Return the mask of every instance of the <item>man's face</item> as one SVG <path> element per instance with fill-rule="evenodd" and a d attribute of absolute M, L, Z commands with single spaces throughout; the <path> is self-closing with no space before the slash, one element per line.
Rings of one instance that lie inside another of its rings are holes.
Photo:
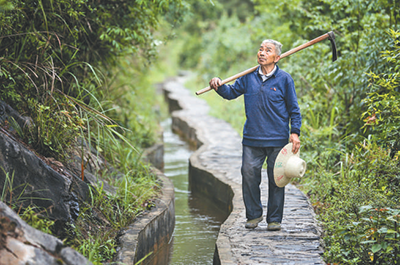
<path fill-rule="evenodd" d="M 280 56 L 276 54 L 275 45 L 271 43 L 263 43 L 261 45 L 257 55 L 258 61 L 258 63 L 262 66 L 269 66 L 273 65 L 279 61 L 280 57 Z"/>

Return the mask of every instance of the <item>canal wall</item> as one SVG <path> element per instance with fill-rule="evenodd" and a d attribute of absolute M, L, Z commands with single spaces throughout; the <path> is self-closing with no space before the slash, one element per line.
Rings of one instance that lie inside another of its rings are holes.
<path fill-rule="evenodd" d="M 321 230 L 315 218 L 313 210 L 305 195 L 294 186 L 290 184 L 286 186 L 285 212 L 281 231 L 271 232 L 266 229 L 267 225 L 264 220 L 255 230 L 243 228 L 246 220 L 241 188 L 241 176 L 240 172 L 242 147 L 240 137 L 227 122 L 208 116 L 209 107 L 206 102 L 187 90 L 183 85 L 186 77 L 179 77 L 165 81 L 163 87 L 165 97 L 168 102 L 172 118 L 172 129 L 182 135 L 197 149 L 189 159 L 189 179 L 191 190 L 201 191 L 209 196 L 212 200 L 226 211 L 227 218 L 221 226 L 216 244 L 213 264 L 240 264 L 325 264 L 321 257 L 323 250 L 321 246 Z M 268 181 L 264 170 L 261 190 L 262 198 L 267 198 L 267 185 Z M 266 212 L 266 203 L 263 203 L 264 212 Z"/>
<path fill-rule="evenodd" d="M 126 264 L 132 265 L 142 260 L 143 262 L 138 264 L 147 264 L 151 259 L 153 264 L 168 264 L 169 256 L 169 247 L 167 247 L 171 239 L 175 224 L 174 187 L 170 179 L 165 176 L 158 168 L 152 168 L 152 170 L 157 176 L 161 184 L 161 196 L 155 202 L 155 206 L 142 214 L 130 225 L 122 232 L 119 238 L 119 250 L 116 259 L 112 264 Z M 146 158 L 145 160 L 163 169 L 163 144 L 157 144 L 145 151 Z"/>
<path fill-rule="evenodd" d="M 230 125 L 224 121 L 215 118 L 208 115 L 209 107 L 205 101 L 195 96 L 182 85 L 184 77 L 180 77 L 165 82 L 163 88 L 172 118 L 172 129 L 185 137 L 197 149 L 192 155 L 189 160 L 189 184 L 192 190 L 200 191 L 208 195 L 219 207 L 226 212 L 227 218 L 221 226 L 216 245 L 214 256 L 214 264 L 238 264 L 238 262 L 232 255 L 228 231 L 232 226 L 236 219 L 241 218 L 241 214 L 244 210 L 244 206 L 242 202 L 240 169 L 241 165 L 241 139 L 239 134 L 234 131 Z"/>

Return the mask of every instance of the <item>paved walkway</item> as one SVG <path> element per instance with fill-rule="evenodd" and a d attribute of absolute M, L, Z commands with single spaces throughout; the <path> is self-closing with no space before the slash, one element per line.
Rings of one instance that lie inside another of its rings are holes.
<path fill-rule="evenodd" d="M 182 85 L 184 78 L 178 78 L 165 82 L 163 88 L 168 94 L 170 105 L 170 110 L 175 110 L 172 114 L 173 124 L 172 126 L 184 133 L 189 140 L 198 144 L 199 148 L 190 159 L 190 167 L 195 167 L 210 173 L 223 182 L 229 184 L 234 194 L 232 201 L 233 209 L 226 221 L 222 224 L 216 245 L 216 257 L 213 264 L 325 264 L 320 256 L 323 252 L 320 243 L 320 229 L 314 217 L 313 211 L 305 195 L 294 186 L 290 184 L 286 186 L 286 192 L 284 214 L 281 231 L 272 232 L 267 230 L 267 225 L 265 221 L 267 198 L 267 179 L 266 172 L 263 172 L 262 192 L 262 201 L 264 208 L 264 221 L 254 230 L 245 229 L 244 225 L 246 221 L 241 191 L 241 177 L 240 173 L 241 161 L 241 139 L 228 123 L 209 116 L 208 112 L 209 108 L 201 96 L 196 96 Z"/>

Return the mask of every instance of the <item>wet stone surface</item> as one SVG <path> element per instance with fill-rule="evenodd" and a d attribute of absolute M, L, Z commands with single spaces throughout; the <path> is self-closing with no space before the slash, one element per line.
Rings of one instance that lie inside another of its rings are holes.
<path fill-rule="evenodd" d="M 241 176 L 240 172 L 242 147 L 240 137 L 227 122 L 208 116 L 208 107 L 205 102 L 183 87 L 182 80 L 176 79 L 165 83 L 163 88 L 169 92 L 169 97 L 179 104 L 182 109 L 173 113 L 173 120 L 180 124 L 195 130 L 197 139 L 204 144 L 192 156 L 190 160 L 192 165 L 210 173 L 223 182 L 229 184 L 234 192 L 233 209 L 227 220 L 221 226 L 217 241 L 218 256 L 220 264 L 325 264 L 321 257 L 323 250 L 320 243 L 320 228 L 314 217 L 314 212 L 305 195 L 297 188 L 290 184 L 285 187 L 285 202 L 284 215 L 281 231 L 267 231 L 267 224 L 265 220 L 268 191 L 268 183 L 266 171 L 263 171 L 263 180 L 261 185 L 262 193 L 262 202 L 264 210 L 264 218 L 257 228 L 248 230 L 244 227 L 246 220 L 241 191 Z M 178 128 L 184 133 L 188 129 Z"/>

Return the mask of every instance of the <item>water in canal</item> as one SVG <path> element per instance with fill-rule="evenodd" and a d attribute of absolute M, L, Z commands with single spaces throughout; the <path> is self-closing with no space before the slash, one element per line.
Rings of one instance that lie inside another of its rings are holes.
<path fill-rule="evenodd" d="M 171 119 L 167 119 L 162 125 L 164 130 L 164 172 L 166 176 L 170 178 L 174 185 L 175 189 L 175 208 L 176 220 L 174 233 L 169 248 L 169 265 L 175 265 L 180 264 L 184 265 L 197 264 L 212 264 L 216 240 L 220 225 L 225 220 L 226 216 L 218 207 L 205 196 L 189 190 L 188 167 L 188 161 L 192 152 L 187 143 L 171 131 Z"/>

